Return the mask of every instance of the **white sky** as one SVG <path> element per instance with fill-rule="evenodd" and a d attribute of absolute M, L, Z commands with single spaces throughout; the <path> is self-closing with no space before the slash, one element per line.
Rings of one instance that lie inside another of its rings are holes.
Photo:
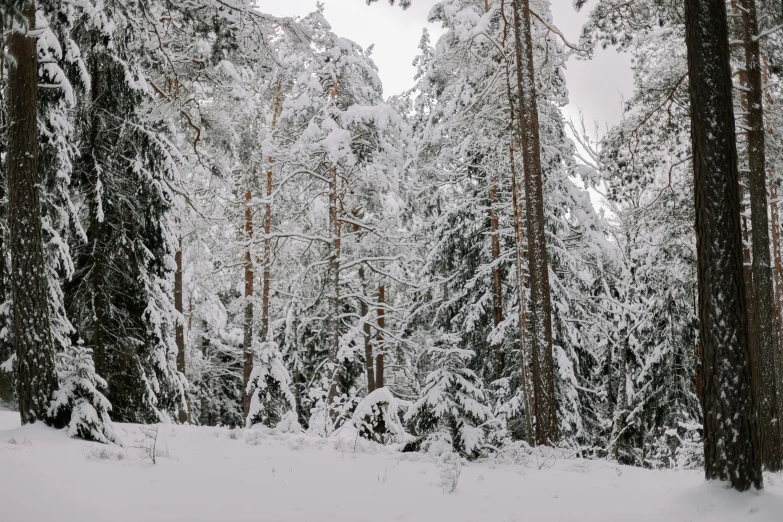
<path fill-rule="evenodd" d="M 336 34 L 354 41 L 366 48 L 375 43 L 373 58 L 379 67 L 385 95 L 400 93 L 412 86 L 414 71 L 412 62 L 417 53 L 422 29 L 428 26 L 434 43 L 441 32 L 439 26 L 427 23 L 427 13 L 438 0 L 413 0 L 412 7 L 404 11 L 397 6 L 391 8 L 385 0 L 367 6 L 364 0 L 324 0 L 325 15 Z M 597 52 L 592 61 L 570 59 L 566 73 L 571 104 L 568 111 L 575 115 L 579 109 L 583 112 L 588 129 L 592 131 L 592 122 L 597 122 L 602 129 L 620 121 L 622 97 L 628 98 L 633 92 L 630 57 L 609 50 Z M 571 42 L 577 42 L 590 3 L 579 13 L 574 12 L 571 0 L 552 0 L 552 8 L 556 24 Z M 303 16 L 315 9 L 316 0 L 256 0 L 262 11 L 279 16 Z"/>

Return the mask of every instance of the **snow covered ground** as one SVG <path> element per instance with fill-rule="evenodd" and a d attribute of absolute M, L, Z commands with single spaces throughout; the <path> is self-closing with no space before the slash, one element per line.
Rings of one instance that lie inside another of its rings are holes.
<path fill-rule="evenodd" d="M 635 521 L 783 521 L 783 475 L 766 475 L 766 491 L 740 494 L 704 481 L 700 471 L 651 471 L 615 465 L 609 462 L 527 457 L 515 463 L 465 463 L 453 494 L 444 493 L 441 475 L 450 471 L 428 456 L 407 454 L 348 438 L 326 440 L 303 436 L 276 435 L 268 431 L 250 431 L 205 427 L 160 425 L 155 465 L 144 448 L 151 442 L 136 425 L 116 425 L 126 447 L 109 447 L 66 438 L 66 434 L 38 425 L 19 427 L 18 414 L 0 410 L 0 522 L 227 521 L 294 521 L 299 522 L 344 521 L 484 521 L 577 521 L 582 522 Z"/>

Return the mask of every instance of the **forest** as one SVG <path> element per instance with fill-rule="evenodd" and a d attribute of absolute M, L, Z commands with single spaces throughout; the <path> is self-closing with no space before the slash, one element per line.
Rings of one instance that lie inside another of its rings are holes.
<path fill-rule="evenodd" d="M 435 456 L 452 469 L 514 454 L 588 462 L 654 470 L 688 470 L 741 492 L 783 482 L 783 268 L 779 188 L 783 180 L 783 5 L 770 0 L 572 0 L 574 9 L 589 15 L 578 40 L 571 41 L 556 27 L 548 0 L 439 0 L 428 18 L 443 29 L 442 37 L 422 33 L 410 90 L 385 95 L 372 51 L 333 32 L 323 3 L 304 17 L 275 17 L 251 0 L 0 0 L 0 407 L 18 414 L 22 429 L 31 423 L 109 448 L 127 447 L 128 427 L 176 426 L 335 440 L 346 433 L 384 451 Z M 618 124 L 602 130 L 568 113 L 567 64 L 609 47 L 632 57 L 634 90 Z M 339 0 L 369 11 L 376 0 Z M 400 10 L 417 0 L 389 0 Z"/>

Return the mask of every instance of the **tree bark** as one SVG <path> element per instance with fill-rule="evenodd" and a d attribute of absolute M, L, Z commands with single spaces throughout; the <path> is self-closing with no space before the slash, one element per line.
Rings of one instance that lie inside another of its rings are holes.
<path fill-rule="evenodd" d="M 558 440 L 557 404 L 555 394 L 549 273 L 545 232 L 542 169 L 541 165 L 539 128 L 535 81 L 529 0 L 514 0 L 514 19 L 516 46 L 517 78 L 520 101 L 519 108 L 519 123 L 523 157 L 526 213 L 531 304 L 532 358 L 535 405 L 535 421 L 536 443 L 541 444 L 555 444 Z"/>
<path fill-rule="evenodd" d="M 739 491 L 762 487 L 760 448 L 751 387 L 751 357 L 748 333 L 748 320 L 743 272 L 738 183 L 737 153 L 733 104 L 726 6 L 724 2 L 712 0 L 685 0 L 686 39 L 690 85 L 697 251 L 699 278 L 699 308 L 703 369 L 705 478 L 728 481 Z"/>
<path fill-rule="evenodd" d="M 499 327 L 503 320 L 502 272 L 499 262 L 501 252 L 499 234 L 499 221 L 497 205 L 498 203 L 497 193 L 498 189 L 496 179 L 492 176 L 489 193 L 491 236 L 491 247 L 493 263 L 492 277 L 494 296 L 494 306 L 493 315 L 495 328 Z M 496 373 L 498 378 L 502 377 L 505 369 L 505 356 L 502 344 L 498 346 L 497 357 L 497 369 Z"/>
<path fill-rule="evenodd" d="M 778 424 L 778 407 L 777 372 L 779 364 L 779 343 L 775 307 L 772 267 L 770 257 L 770 245 L 766 173 L 766 156 L 762 74 L 756 8 L 756 0 L 740 0 L 744 22 L 745 65 L 747 82 L 746 109 L 747 139 L 752 230 L 751 234 L 753 290 L 755 301 L 753 322 L 758 336 L 759 356 L 759 388 L 760 428 L 763 458 L 763 463 L 767 470 L 775 472 L 781 470 L 781 442 Z"/>
<path fill-rule="evenodd" d="M 518 282 L 517 286 L 519 305 L 519 316 L 518 320 L 520 344 L 521 364 L 521 375 L 524 406 L 526 438 L 530 445 L 535 445 L 535 435 L 533 427 L 534 406 L 532 402 L 532 391 L 530 387 L 527 334 L 527 323 L 524 260 L 524 225 L 522 215 L 522 209 L 519 202 L 519 188 L 517 180 L 513 149 L 513 145 L 510 145 L 510 161 L 512 177 L 512 201 L 514 212 L 517 253 L 516 257 L 518 273 Z"/>
<path fill-rule="evenodd" d="M 252 392 L 248 390 L 248 386 L 254 363 L 253 342 L 253 320 L 254 270 L 252 256 L 253 227 L 252 210 L 250 203 L 252 199 L 252 192 L 248 190 L 245 194 L 246 207 L 245 212 L 245 238 L 248 244 L 245 254 L 244 274 L 245 278 L 245 310 L 243 340 L 243 409 L 245 419 L 249 414 Z"/>
<path fill-rule="evenodd" d="M 37 108 L 38 72 L 37 37 L 16 30 L 8 38 L 8 53 L 15 58 L 16 64 L 10 66 L 8 78 L 8 105 L 9 127 L 7 131 L 8 147 L 7 157 L 10 246 L 11 250 L 14 339 L 17 357 L 19 409 L 22 425 L 39 420 L 51 423 L 47 409 L 57 386 L 55 367 L 55 350 L 51 333 L 47 276 L 42 243 L 42 219 L 39 189 Z M 22 11 L 31 31 L 35 25 L 35 1 L 29 0 L 23 4 Z"/>
<path fill-rule="evenodd" d="M 339 213 L 339 183 L 337 166 L 333 165 L 329 171 L 328 200 L 329 204 L 329 232 L 331 236 L 328 267 L 329 272 L 328 283 L 332 288 L 327 289 L 328 309 L 328 318 L 326 322 L 327 335 L 328 358 L 330 365 L 328 376 L 330 385 L 327 397 L 327 404 L 332 420 L 336 420 L 337 412 L 333 403 L 337 393 L 337 381 L 339 374 L 339 362 L 337 357 L 339 349 L 339 322 L 340 302 L 339 281 L 341 246 L 341 226 Z M 336 78 L 331 90 L 331 103 L 336 107 L 337 101 L 337 93 L 339 78 Z M 333 119 L 337 118 L 333 115 Z"/>
<path fill-rule="evenodd" d="M 770 213 L 772 218 L 771 229 L 773 244 L 773 257 L 775 292 L 775 300 L 778 334 L 778 426 L 781 439 L 783 440 L 783 337 L 780 330 L 783 329 L 783 265 L 781 261 L 780 236 L 780 228 L 778 208 L 778 186 L 771 182 L 770 187 Z M 765 55 L 763 61 L 765 85 L 769 84 L 768 59 Z M 772 107 L 773 101 L 768 89 L 765 93 L 765 101 L 768 107 Z M 767 124 L 767 134 L 772 136 L 774 132 L 772 126 Z M 774 179 L 774 172 L 770 170 L 768 176 L 769 181 Z"/>
<path fill-rule="evenodd" d="M 178 320 L 175 327 L 175 338 L 177 349 L 177 369 L 180 374 L 185 375 L 185 348 L 184 325 L 183 288 L 182 240 L 181 235 L 178 239 L 178 247 L 175 253 L 175 265 L 176 263 L 174 291 L 175 303 L 175 310 L 182 316 L 182 320 Z M 190 416 L 190 407 L 187 411 L 180 409 L 179 414 L 179 422 L 184 423 L 188 421 Z"/>
<path fill-rule="evenodd" d="M 384 363 L 385 349 L 384 340 L 385 318 L 385 286 L 380 283 L 379 288 L 378 301 L 379 303 L 377 323 L 378 328 L 377 335 L 377 346 L 378 352 L 376 358 L 376 367 L 375 378 L 376 388 L 381 388 L 385 386 L 385 374 Z"/>
<path fill-rule="evenodd" d="M 266 188 L 266 197 L 267 201 L 265 206 L 264 225 L 264 251 L 262 289 L 262 311 L 261 334 L 262 343 L 269 341 L 270 316 L 269 304 L 271 289 L 271 274 L 272 252 L 271 236 L 272 220 L 272 207 L 273 175 L 272 166 L 274 162 L 274 158 L 270 155 L 268 158 L 269 167 L 267 171 Z M 278 82 L 276 90 L 276 96 L 274 104 L 272 124 L 272 132 L 276 129 L 281 100 L 281 82 Z"/>

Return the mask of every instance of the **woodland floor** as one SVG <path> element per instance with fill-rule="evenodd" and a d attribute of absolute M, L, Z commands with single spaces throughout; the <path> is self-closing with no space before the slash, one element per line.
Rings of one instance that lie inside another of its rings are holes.
<path fill-rule="evenodd" d="M 444 493 L 441 476 L 444 469 L 434 458 L 419 454 L 407 454 L 350 437 L 323 439 L 301 435 L 278 435 L 268 431 L 168 425 L 160 425 L 154 465 L 146 448 L 152 440 L 145 437 L 139 425 L 115 424 L 125 447 L 110 447 L 68 438 L 65 433 L 37 425 L 20 427 L 18 414 L 0 410 L 0 521 L 7 522 L 207 521 L 211 522 L 270 521 L 320 522 L 325 521 L 421 521 L 434 522 L 575 521 L 584 522 L 631 521 L 783 521 L 783 474 L 765 474 L 766 490 L 738 495 L 719 484 L 705 483 L 700 471 L 651 471 L 599 461 L 528 456 L 503 463 L 483 461 L 464 464 L 454 493 Z"/>

